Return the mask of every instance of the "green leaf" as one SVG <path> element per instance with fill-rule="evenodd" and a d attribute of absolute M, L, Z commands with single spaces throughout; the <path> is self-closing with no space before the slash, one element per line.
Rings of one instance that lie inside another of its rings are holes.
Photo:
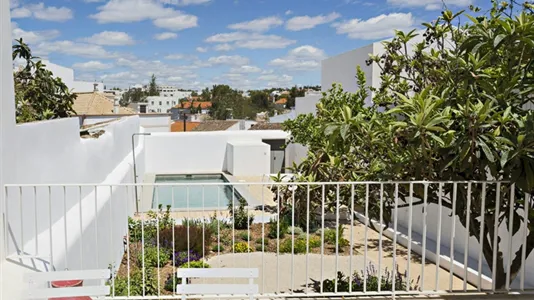
<path fill-rule="evenodd" d="M 509 151 L 504 151 L 501 156 L 500 163 L 502 168 L 503 167 L 504 167 L 508 161 Z"/>
<path fill-rule="evenodd" d="M 481 140 L 479 140 L 478 143 L 481 147 L 487 159 L 491 162 L 495 162 L 495 158 L 492 152 L 486 143 Z"/>
<path fill-rule="evenodd" d="M 340 133 L 343 140 L 346 140 L 346 138 L 350 128 L 350 125 L 348 124 L 342 124 L 340 128 Z"/>
<path fill-rule="evenodd" d="M 335 132 L 334 131 L 338 129 L 338 125 L 328 125 L 325 129 L 324 134 L 327 136 L 331 135 Z"/>
<path fill-rule="evenodd" d="M 495 37 L 494 42 L 493 44 L 494 48 L 498 48 L 505 38 L 507 36 L 504 34 L 500 34 Z"/>

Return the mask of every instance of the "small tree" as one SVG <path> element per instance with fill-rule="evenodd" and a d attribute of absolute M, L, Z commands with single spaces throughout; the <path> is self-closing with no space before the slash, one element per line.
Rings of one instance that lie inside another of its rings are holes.
<path fill-rule="evenodd" d="M 514 281 L 522 266 L 522 251 L 528 257 L 534 248 L 533 212 L 526 218 L 517 211 L 524 210 L 525 194 L 534 192 L 534 112 L 523 107 L 532 100 L 534 77 L 534 17 L 531 4 L 492 1 L 493 6 L 489 13 L 475 16 L 452 12 L 446 9 L 434 22 L 423 24 L 427 29 L 421 37 L 414 31 L 408 33 L 398 32 L 393 40 L 384 43 L 385 51 L 382 55 L 371 57 L 368 63 L 377 65 L 381 70 L 381 85 L 377 88 L 367 87 L 364 73 L 358 68 L 357 77 L 360 90 L 353 94 L 344 92 L 340 86 L 334 86 L 317 105 L 317 117 L 303 115 L 284 124 L 298 142 L 309 147 L 309 157 L 300 165 L 295 167 L 296 181 L 314 180 L 325 181 L 391 180 L 474 181 L 500 180 L 515 183 L 516 190 L 504 183 L 499 191 L 496 185 L 471 184 L 471 207 L 467 205 L 469 196 L 466 185 L 458 185 L 455 216 L 479 243 L 485 259 L 495 276 L 497 289 L 505 287 L 507 274 L 503 246 L 498 242 L 495 250 L 492 242 L 501 238 L 494 236 L 495 224 L 509 224 L 512 210 L 514 224 L 507 234 L 511 238 L 519 229 L 522 222 L 529 230 L 526 241 L 515 253 L 511 253 L 510 281 Z M 428 202 L 452 209 L 453 186 L 444 185 L 441 202 L 438 186 L 428 186 Z M 384 220 L 389 223 L 394 206 L 392 190 L 385 189 Z M 406 187 L 399 185 L 399 196 L 403 206 L 411 200 Z M 351 196 L 347 187 L 339 191 L 344 205 Z M 423 187 L 414 188 L 414 198 L 423 199 L 425 192 Z M 370 202 L 370 212 L 375 219 L 380 208 L 377 203 Z M 326 192 L 327 201 L 331 206 L 335 200 L 335 189 Z M 371 107 L 364 104 L 371 91 L 374 95 Z M 463 26 L 460 18 L 464 15 L 471 21 Z M 371 196 L 377 198 L 379 192 L 372 187 Z M 320 194 L 312 194 L 313 199 L 320 199 Z M 485 194 L 485 208 L 480 204 Z M 365 199 L 358 189 L 359 199 Z M 473 13 L 480 11 L 472 6 Z M 500 202 L 495 200 L 500 192 Z M 485 232 L 481 238 L 481 227 Z M 482 213 L 485 217 L 481 224 Z"/>
<path fill-rule="evenodd" d="M 62 82 L 61 78 L 54 77 L 52 72 L 46 69 L 46 65 L 37 57 L 33 56 L 31 50 L 28 45 L 24 43 L 21 37 L 14 46 L 12 54 L 13 60 L 20 58 L 25 61 L 25 66 L 14 72 L 15 95 L 16 107 L 16 118 L 17 122 L 28 122 L 51 119 L 68 117 L 76 114 L 72 107 L 73 103 L 78 95 L 71 93 L 67 86 Z"/>
<path fill-rule="evenodd" d="M 152 73 L 151 79 L 149 85 L 148 96 L 159 96 L 159 92 L 157 90 L 156 76 L 153 74 Z"/>

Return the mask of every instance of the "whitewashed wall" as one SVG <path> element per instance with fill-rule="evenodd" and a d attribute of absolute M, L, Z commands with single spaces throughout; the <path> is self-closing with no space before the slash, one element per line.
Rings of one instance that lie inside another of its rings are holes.
<path fill-rule="evenodd" d="M 271 131 L 233 131 L 199 132 L 159 133 L 155 133 L 150 136 L 146 137 L 145 151 L 146 161 L 146 172 L 157 174 L 176 174 L 199 173 L 219 173 L 227 170 L 227 160 L 226 155 L 227 147 L 227 143 L 231 141 L 237 141 L 260 142 L 264 139 L 287 139 L 288 133 L 278 130 Z M 239 158 L 248 161 L 252 164 L 256 162 L 248 157 Z"/>
<path fill-rule="evenodd" d="M 140 126 L 143 127 L 145 132 L 170 132 L 171 118 L 170 114 L 138 114 L 139 118 Z M 128 117 L 129 116 L 113 115 L 86 115 L 84 116 L 79 116 L 81 121 L 83 117 L 83 125 L 88 125 L 112 120 L 120 118 Z"/>
<path fill-rule="evenodd" d="M 441 237 L 440 246 L 440 254 L 449 257 L 450 253 L 451 245 L 455 251 L 455 255 L 454 259 L 463 265 L 464 259 L 464 253 L 468 251 L 468 267 L 475 271 L 478 271 L 478 259 L 481 248 L 475 237 L 469 237 L 468 248 L 466 242 L 467 232 L 459 220 L 458 216 L 453 217 L 450 209 L 443 207 L 441 209 L 441 228 L 437 228 L 440 218 L 439 206 L 435 204 L 429 204 L 426 219 L 426 223 L 421 204 L 413 206 L 412 219 L 412 231 L 414 240 L 421 242 L 423 233 L 423 225 L 427 224 L 427 248 L 436 254 L 437 247 L 438 231 Z M 508 224 L 502 224 L 499 229 L 499 236 L 501 240 L 499 249 L 503 252 L 503 257 L 508 257 L 509 253 L 508 246 L 510 235 L 507 229 Z M 407 235 L 410 221 L 409 214 L 409 207 L 399 209 L 398 218 L 399 231 Z M 534 253 L 527 259 L 526 270 L 526 279 L 525 283 L 526 287 L 534 288 Z M 524 227 L 523 225 L 512 239 L 512 256 L 517 251 L 523 242 Z M 491 271 L 483 256 L 483 273 L 491 279 Z M 451 243 L 452 225 L 454 219 L 454 236 L 453 245 Z M 520 277 L 518 276 L 514 282 L 513 286 L 518 289 Z M 518 211 L 519 215 L 523 215 L 523 211 Z"/>
<path fill-rule="evenodd" d="M 51 71 L 55 77 L 59 77 L 66 84 L 68 88 L 74 92 L 78 93 L 93 92 L 94 90 L 94 84 L 96 83 L 98 91 L 104 91 L 104 84 L 101 82 L 97 82 L 76 81 L 74 75 L 74 70 L 66 67 L 55 64 L 47 60 L 44 61 L 47 69 Z"/>
<path fill-rule="evenodd" d="M 80 188 L 76 187 L 30 188 L 8 188 L 6 192 L 7 219 L 9 224 L 8 255 L 19 253 L 40 256 L 40 260 L 21 259 L 22 264 L 40 270 L 49 269 L 52 263 L 55 269 L 85 269 L 106 268 L 111 264 L 120 262 L 127 225 L 127 216 L 132 214 L 135 204 L 132 189 L 101 187 L 95 194 L 93 186 Z M 17 125 L 14 129 L 15 137 L 11 146 L 16 152 L 11 159 L 18 168 L 10 170 L 10 176 L 6 183 L 17 184 L 63 184 L 74 183 L 107 184 L 132 183 L 133 179 L 131 138 L 132 134 L 139 131 L 139 117 L 133 116 L 110 124 L 103 135 L 96 139 L 80 139 L 79 134 L 79 124 L 77 118 L 63 119 Z M 136 142 L 136 151 L 139 175 L 144 173 L 143 143 Z"/>
<path fill-rule="evenodd" d="M 259 175 L 270 174 L 270 145 L 261 142 L 239 142 L 229 141 L 227 144 L 227 171 L 234 176 L 255 176 Z"/>

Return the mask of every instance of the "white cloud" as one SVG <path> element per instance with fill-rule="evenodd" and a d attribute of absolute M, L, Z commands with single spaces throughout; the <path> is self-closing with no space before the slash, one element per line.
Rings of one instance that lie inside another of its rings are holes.
<path fill-rule="evenodd" d="M 15 8 L 19 6 L 20 5 L 20 1 L 18 0 L 10 0 L 10 8 Z"/>
<path fill-rule="evenodd" d="M 131 72 L 118 72 L 120 73 L 106 74 L 101 76 L 101 79 L 104 80 L 111 82 L 118 82 L 126 80 L 137 80 L 139 77 L 139 75 Z"/>
<path fill-rule="evenodd" d="M 270 29 L 281 25 L 284 23 L 280 18 L 273 16 L 270 17 L 260 18 L 253 20 L 229 25 L 228 28 L 236 30 L 240 30 L 260 32 L 268 31 Z"/>
<path fill-rule="evenodd" d="M 394 29 L 405 31 L 412 29 L 414 27 L 415 21 L 411 13 L 392 13 L 387 15 L 383 14 L 366 20 L 354 19 L 333 25 L 337 30 L 337 34 L 347 34 L 349 38 L 356 39 L 378 39 L 390 37 L 394 35 Z"/>
<path fill-rule="evenodd" d="M 296 48 L 289 51 L 289 55 L 290 57 L 306 59 L 312 59 L 321 60 L 327 57 L 323 50 L 309 45 L 304 45 L 306 46 L 301 46 Z"/>
<path fill-rule="evenodd" d="M 182 30 L 188 28 L 196 27 L 198 20 L 196 16 L 187 14 L 169 7 L 166 7 L 162 1 L 146 0 L 111 0 L 104 5 L 98 7 L 99 12 L 90 16 L 91 18 L 96 19 L 98 23 L 127 23 L 148 20 L 152 20 L 155 26 L 174 31 Z M 199 1 L 189 0 L 176 1 L 184 5 L 192 4 Z"/>
<path fill-rule="evenodd" d="M 258 77 L 258 80 L 265 81 L 266 81 L 266 85 L 264 86 L 271 87 L 287 87 L 293 85 L 292 83 L 293 77 L 289 75 L 284 74 L 282 75 L 273 74 L 269 75 L 263 75 Z"/>
<path fill-rule="evenodd" d="M 99 45 L 88 44 L 84 43 L 79 43 L 63 40 L 65 41 L 44 42 L 39 44 L 35 50 L 36 53 L 41 54 L 48 54 L 54 52 L 63 54 L 76 56 L 90 58 L 112 58 L 118 56 L 118 54 L 109 52 Z"/>
<path fill-rule="evenodd" d="M 290 15 L 294 13 L 290 10 L 287 10 L 285 13 L 285 15 Z"/>
<path fill-rule="evenodd" d="M 340 14 L 334 12 L 328 15 L 320 15 L 312 17 L 308 16 L 300 16 L 294 17 L 287 21 L 286 25 L 286 29 L 293 31 L 298 31 L 307 29 L 311 29 L 319 25 L 328 23 L 332 22 L 341 16 Z"/>
<path fill-rule="evenodd" d="M 153 1 L 141 0 L 111 0 L 104 5 L 99 7 L 98 8 L 99 12 L 89 17 L 96 19 L 100 23 L 123 23 L 134 22 L 165 17 L 170 17 L 174 14 L 174 9 L 165 7 L 159 3 Z"/>
<path fill-rule="evenodd" d="M 12 10 L 11 15 L 12 18 L 27 18 L 32 17 L 40 20 L 62 22 L 69 20 L 73 18 L 73 14 L 72 10 L 66 7 L 62 7 L 46 6 L 42 1 L 41 3 L 25 5 L 26 6 L 16 8 Z"/>
<path fill-rule="evenodd" d="M 276 35 L 266 35 L 257 33 L 235 32 L 227 33 L 217 34 L 209 37 L 204 41 L 211 43 L 232 43 L 233 48 L 261 49 L 277 49 L 284 48 L 296 42 L 295 40 L 290 40 L 280 36 Z"/>
<path fill-rule="evenodd" d="M 89 3 L 97 3 L 107 1 L 105 0 L 84 0 L 84 2 Z"/>
<path fill-rule="evenodd" d="M 164 40 L 175 39 L 179 36 L 175 33 L 171 32 L 166 32 L 162 33 L 154 35 L 154 39 L 159 40 Z"/>
<path fill-rule="evenodd" d="M 208 48 L 206 47 L 198 47 L 197 46 L 196 51 L 203 53 L 207 52 L 208 50 Z"/>
<path fill-rule="evenodd" d="M 220 44 L 216 45 L 214 49 L 217 51 L 229 51 L 233 49 L 233 48 L 230 44 L 224 43 L 225 44 Z"/>
<path fill-rule="evenodd" d="M 115 46 L 132 45 L 136 43 L 131 36 L 124 32 L 110 31 L 105 31 L 95 34 L 90 37 L 82 39 L 85 42 L 93 44 L 111 46 Z"/>
<path fill-rule="evenodd" d="M 246 65 L 249 63 L 249 59 L 245 57 L 237 55 L 229 56 L 224 55 L 222 56 L 214 57 L 210 57 L 207 62 L 211 64 L 218 65 L 224 64 L 225 65 L 234 65 L 238 66 L 242 65 Z"/>
<path fill-rule="evenodd" d="M 193 15 L 184 14 L 180 14 L 173 17 L 165 18 L 161 18 L 154 20 L 154 25 L 158 27 L 174 31 L 178 31 L 183 30 L 189 28 L 198 27 L 198 18 Z"/>
<path fill-rule="evenodd" d="M 202 4 L 206 4 L 212 1 L 210 0 L 158 0 L 161 2 L 167 4 L 171 4 L 179 6 L 198 5 Z"/>
<path fill-rule="evenodd" d="M 73 65 L 73 69 L 77 69 L 89 71 L 93 71 L 104 70 L 109 69 L 113 67 L 111 64 L 106 64 L 99 61 L 87 61 L 89 62 L 81 63 L 77 63 Z"/>
<path fill-rule="evenodd" d="M 469 5 L 474 3 L 474 0 L 444 0 L 446 1 L 438 0 L 386 0 L 390 4 L 395 5 L 403 7 L 423 7 L 427 10 L 437 10 L 442 9 L 444 4 L 448 6 L 455 6 L 466 7 Z"/>
<path fill-rule="evenodd" d="M 22 38 L 26 43 L 30 44 L 36 44 L 44 41 L 51 40 L 57 38 L 61 33 L 57 30 L 35 31 L 26 31 L 20 28 L 15 25 L 12 30 L 12 39 L 18 39 Z"/>
<path fill-rule="evenodd" d="M 230 69 L 230 73 L 242 74 L 247 73 L 257 73 L 261 72 L 261 69 L 259 67 L 247 65 L 245 65 L 238 67 L 234 67 Z"/>
<path fill-rule="evenodd" d="M 11 17 L 12 19 L 21 18 L 27 18 L 32 16 L 32 13 L 28 8 L 24 7 L 19 7 L 21 8 L 16 8 L 11 11 Z"/>
<path fill-rule="evenodd" d="M 326 56 L 325 52 L 321 49 L 308 45 L 303 46 L 290 50 L 285 57 L 279 58 L 274 59 L 269 62 L 269 65 L 283 69 L 287 70 L 296 71 L 312 70 L 320 68 L 320 63 Z"/>
<path fill-rule="evenodd" d="M 186 57 L 182 54 L 170 54 L 172 55 L 168 55 L 164 57 L 165 59 L 170 60 L 180 60 L 185 58 Z"/>

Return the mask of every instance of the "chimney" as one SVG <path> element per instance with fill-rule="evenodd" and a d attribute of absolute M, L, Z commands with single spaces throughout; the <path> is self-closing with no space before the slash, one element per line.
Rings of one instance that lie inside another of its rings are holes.
<path fill-rule="evenodd" d="M 120 98 L 119 96 L 115 96 L 114 98 L 113 113 L 115 114 L 119 114 L 119 104 Z"/>

